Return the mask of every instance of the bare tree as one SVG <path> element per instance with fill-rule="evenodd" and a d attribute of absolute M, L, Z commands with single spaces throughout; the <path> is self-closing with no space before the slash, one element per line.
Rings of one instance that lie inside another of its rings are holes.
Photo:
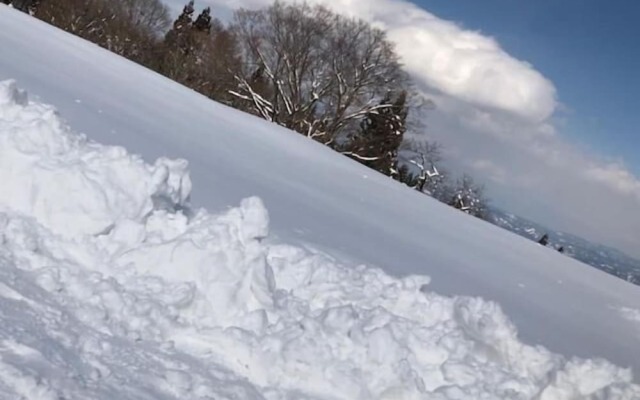
<path fill-rule="evenodd" d="M 326 144 L 338 145 L 349 136 L 347 132 L 357 130 L 361 120 L 374 110 L 393 107 L 392 103 L 380 103 L 389 92 L 399 92 L 406 88 L 408 80 L 402 70 L 391 44 L 387 40 L 384 32 L 374 28 L 362 21 L 338 15 L 321 6 L 312 7 L 306 4 L 287 5 L 277 2 L 271 6 L 258 11 L 240 10 L 235 14 L 233 29 L 241 47 L 244 69 L 236 75 L 237 89 L 232 92 L 240 101 L 244 109 L 268 120 L 295 130 Z"/>
<path fill-rule="evenodd" d="M 476 184 L 471 176 L 465 174 L 460 178 L 458 179 L 453 189 L 453 194 L 450 199 L 448 204 L 464 212 L 482 219 L 488 219 L 489 215 L 488 205 L 488 201 L 484 195 L 484 186 Z"/>
<path fill-rule="evenodd" d="M 67 31 L 82 37 L 125 57 L 138 61 L 143 62 L 149 50 L 156 41 L 161 30 L 165 29 L 168 23 L 168 11 L 160 0 L 40 0 L 35 9 L 35 16 Z"/>
<path fill-rule="evenodd" d="M 431 142 L 421 138 L 411 138 L 404 141 L 400 149 L 399 156 L 399 162 L 400 166 L 398 180 L 415 189 L 436 198 L 440 195 L 440 191 L 445 184 L 445 179 L 446 175 L 441 172 L 437 166 L 442 160 L 441 151 L 441 145 L 436 142 Z"/>
<path fill-rule="evenodd" d="M 169 12 L 166 6 L 159 0 L 117 0 L 121 5 L 126 18 L 130 21 L 137 27 L 141 27 L 146 31 L 159 35 L 164 33 L 169 26 Z"/>

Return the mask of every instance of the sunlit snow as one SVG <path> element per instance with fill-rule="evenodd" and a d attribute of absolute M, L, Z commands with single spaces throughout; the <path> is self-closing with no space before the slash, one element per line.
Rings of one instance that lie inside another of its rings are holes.
<path fill-rule="evenodd" d="M 630 367 L 638 367 L 640 350 L 637 322 L 622 312 L 640 304 L 638 288 L 439 204 L 295 134 L 221 106 L 92 45 L 0 5 L 0 80 L 0 87 L 0 399 L 210 399 L 214 398 L 279 399 L 637 399 L 640 395 Z M 42 39 L 30 41 L 27 31 Z"/>

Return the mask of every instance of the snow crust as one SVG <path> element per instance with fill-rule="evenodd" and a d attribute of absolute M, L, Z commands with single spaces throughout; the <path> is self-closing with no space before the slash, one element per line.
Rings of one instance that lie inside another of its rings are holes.
<path fill-rule="evenodd" d="M 260 199 L 252 196 L 220 215 L 189 206 L 190 182 L 187 161 L 160 158 L 151 166 L 121 147 L 100 145 L 72 132 L 51 106 L 32 101 L 13 81 L 0 82 L 0 356 L 0 399 L 55 399 L 186 399 L 236 398 L 297 399 L 639 399 L 640 391 L 630 372 L 601 359 L 568 358 L 519 341 L 515 327 L 497 303 L 474 297 L 446 297 L 429 290 L 429 277 L 414 275 L 399 279 L 372 267 L 349 265 L 321 252 L 288 244 L 269 237 L 269 215 Z"/>

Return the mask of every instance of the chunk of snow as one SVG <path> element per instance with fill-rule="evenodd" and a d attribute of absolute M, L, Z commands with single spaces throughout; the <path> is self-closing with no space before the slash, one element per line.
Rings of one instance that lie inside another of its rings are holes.
<path fill-rule="evenodd" d="M 3 184 L 2 209 L 31 215 L 42 224 L 56 233 L 70 237 L 81 234 L 100 235 L 112 228 L 118 221 L 125 220 L 143 221 L 154 208 L 154 200 L 169 208 L 182 207 L 186 205 L 191 189 L 186 162 L 182 160 L 159 159 L 152 165 L 145 164 L 139 157 L 128 155 L 123 148 L 115 147 L 106 148 L 88 141 L 82 136 L 71 134 L 52 108 L 42 104 L 29 102 L 26 93 L 17 89 L 14 81 L 0 83 L 0 180 Z"/>
<path fill-rule="evenodd" d="M 448 399 L 492 398 L 509 399 L 631 399 L 640 397 L 640 388 L 632 383 L 631 372 L 603 360 L 570 359 L 521 342 L 513 325 L 497 303 L 471 297 L 446 297 L 430 292 L 428 276 L 391 277 L 379 269 L 344 264 L 322 253 L 267 240 L 270 219 L 262 200 L 252 196 L 221 215 L 189 209 L 190 183 L 186 161 L 161 159 L 150 165 L 120 148 L 95 144 L 71 132 L 50 106 L 29 101 L 12 81 L 0 84 L 0 241 L 0 395 L 9 398 L 141 398 L 181 399 L 185 398 Z"/>

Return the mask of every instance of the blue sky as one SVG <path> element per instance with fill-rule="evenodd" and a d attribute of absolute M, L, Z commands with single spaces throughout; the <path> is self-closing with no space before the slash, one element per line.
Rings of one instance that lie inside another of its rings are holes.
<path fill-rule="evenodd" d="M 447 1 L 437 0 L 416 0 L 415 3 L 444 19 L 455 21 L 466 28 L 494 37 L 508 53 L 531 64 L 554 83 L 558 91 L 558 96 L 566 111 L 559 113 L 566 119 L 565 126 L 559 128 L 560 132 L 601 155 L 616 158 L 623 158 L 628 168 L 640 176 L 640 55 L 640 1 L 628 0 L 538 0 L 534 1 L 488 0 Z"/>

